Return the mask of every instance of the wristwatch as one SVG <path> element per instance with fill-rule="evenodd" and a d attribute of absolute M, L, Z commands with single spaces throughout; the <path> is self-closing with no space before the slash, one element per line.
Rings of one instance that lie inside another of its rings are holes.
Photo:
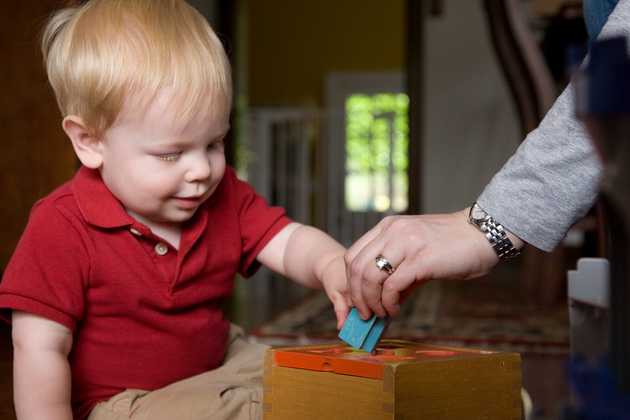
<path fill-rule="evenodd" d="M 519 255 L 520 251 L 514 247 L 512 242 L 509 238 L 503 226 L 497 222 L 475 202 L 470 209 L 468 219 L 469 223 L 475 226 L 483 233 L 498 256 L 500 260 L 505 260 L 513 258 Z"/>

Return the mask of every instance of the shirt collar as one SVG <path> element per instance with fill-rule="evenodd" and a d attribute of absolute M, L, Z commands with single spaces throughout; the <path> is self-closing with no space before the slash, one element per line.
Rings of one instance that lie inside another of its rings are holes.
<path fill-rule="evenodd" d="M 107 187 L 102 180 L 99 171 L 87 168 L 82 166 L 76 174 L 72 184 L 72 189 L 77 201 L 80 211 L 87 222 L 98 227 L 105 228 L 113 228 L 134 225 L 134 219 L 126 213 L 123 206 Z"/>

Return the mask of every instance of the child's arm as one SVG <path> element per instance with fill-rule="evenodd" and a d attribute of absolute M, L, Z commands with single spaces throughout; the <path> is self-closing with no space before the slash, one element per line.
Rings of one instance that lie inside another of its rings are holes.
<path fill-rule="evenodd" d="M 72 333 L 68 328 L 60 324 L 38 316 L 23 312 L 14 311 L 12 317 L 12 336 L 14 352 L 14 399 L 17 416 L 19 420 L 39 419 L 72 420 L 71 402 L 71 373 L 68 359 L 68 355 L 72 346 Z"/>
<path fill-rule="evenodd" d="M 337 318 L 337 328 L 341 327 L 348 313 L 350 303 L 346 279 L 344 258 L 345 248 L 325 233 L 315 228 L 296 223 L 292 223 L 279 232 L 263 249 L 258 255 L 257 260 L 274 271 L 279 273 L 307 287 L 314 288 L 324 288 L 334 307 Z"/>

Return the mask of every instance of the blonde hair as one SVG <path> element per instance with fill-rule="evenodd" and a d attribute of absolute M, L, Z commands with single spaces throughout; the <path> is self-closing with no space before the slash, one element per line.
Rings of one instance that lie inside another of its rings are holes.
<path fill-rule="evenodd" d="M 203 16 L 183 0 L 91 0 L 82 6 L 60 10 L 51 17 L 43 33 L 42 48 L 46 70 L 63 116 L 78 115 L 95 133 L 100 134 L 114 123 L 126 101 L 132 100 L 134 106 L 146 107 L 162 88 L 175 88 L 178 118 L 192 118 L 200 111 L 210 109 L 214 112 L 230 112 L 232 90 L 229 62 L 220 41 Z"/>

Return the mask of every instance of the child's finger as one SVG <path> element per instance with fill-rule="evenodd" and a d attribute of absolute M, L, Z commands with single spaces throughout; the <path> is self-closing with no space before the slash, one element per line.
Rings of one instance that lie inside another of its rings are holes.
<path fill-rule="evenodd" d="M 346 319 L 349 312 L 347 308 L 344 310 L 335 310 L 337 319 L 337 327 L 336 325 L 337 330 L 341 330 L 344 324 Z"/>
<path fill-rule="evenodd" d="M 334 298 L 331 299 L 333 303 L 335 313 L 337 321 L 337 328 L 339 331 L 342 327 L 349 312 L 349 307 L 344 296 L 340 294 L 335 294 Z"/>

